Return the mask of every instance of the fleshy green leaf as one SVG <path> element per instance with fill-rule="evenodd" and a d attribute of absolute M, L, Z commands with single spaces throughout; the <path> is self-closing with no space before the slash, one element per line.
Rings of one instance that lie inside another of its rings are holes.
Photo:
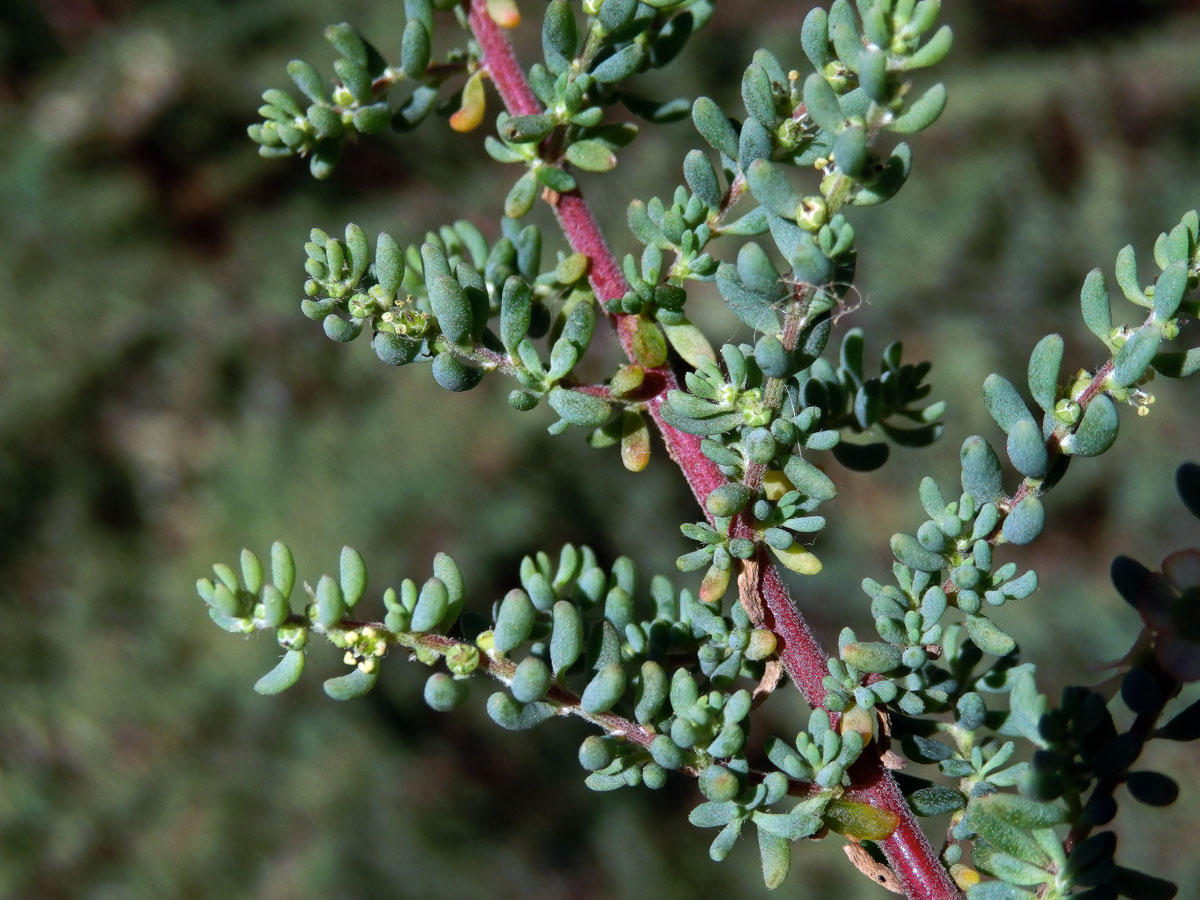
<path fill-rule="evenodd" d="M 534 703 L 522 704 L 506 692 L 495 692 L 489 698 L 486 708 L 489 716 L 499 725 L 507 730 L 518 731 L 529 729 L 556 715 L 556 707 L 549 703 L 539 701 Z"/>
<path fill-rule="evenodd" d="M 1156 354 L 1151 363 L 1155 370 L 1168 377 L 1178 378 L 1193 375 L 1200 370 L 1200 346 L 1187 351 L 1162 351 Z"/>
<path fill-rule="evenodd" d="M 973 436 L 966 439 L 960 452 L 960 459 L 962 467 L 962 486 L 964 491 L 972 496 L 978 506 L 994 500 L 1003 492 L 1002 475 L 999 459 L 994 451 L 983 437 Z"/>
<path fill-rule="evenodd" d="M 667 349 L 666 338 L 658 324 L 646 318 L 638 316 L 636 323 L 636 330 L 632 344 L 636 362 L 646 368 L 655 368 L 664 364 L 667 358 Z"/>
<path fill-rule="evenodd" d="M 299 89 L 314 103 L 323 103 L 328 100 L 324 81 L 314 67 L 302 60 L 292 60 L 287 67 L 288 73 Z"/>
<path fill-rule="evenodd" d="M 428 283 L 430 304 L 444 336 L 453 343 L 461 343 L 469 341 L 473 324 L 471 306 L 463 287 L 450 275 L 438 275 Z"/>
<path fill-rule="evenodd" d="M 319 625 L 328 628 L 336 626 L 347 611 L 341 589 L 337 582 L 328 575 L 323 575 L 318 584 L 316 592 L 316 620 Z"/>
<path fill-rule="evenodd" d="M 942 554 L 930 551 L 921 545 L 914 536 L 904 533 L 897 533 L 892 536 L 890 543 L 894 555 L 901 564 L 918 571 L 937 572 L 947 565 L 946 559 Z"/>
<path fill-rule="evenodd" d="M 807 114 L 821 129 L 836 135 L 841 128 L 844 116 L 835 93 L 822 74 L 813 72 L 805 81 L 803 93 Z"/>
<path fill-rule="evenodd" d="M 1031 886 L 1051 883 L 1055 877 L 1041 868 L 1022 861 L 1008 854 L 994 851 L 985 846 L 976 846 L 973 850 L 973 861 L 978 869 L 1012 884 Z"/>
<path fill-rule="evenodd" d="M 1017 647 L 1015 641 L 1005 633 L 990 619 L 980 616 L 967 616 L 965 623 L 967 631 L 974 643 L 983 651 L 998 656 L 1005 656 Z"/>
<path fill-rule="evenodd" d="M 1082 418 L 1074 433 L 1062 441 L 1063 450 L 1072 456 L 1090 457 L 1100 455 L 1112 446 L 1118 433 L 1119 424 L 1117 411 L 1114 403 L 1107 395 L 1101 394 L 1092 398 L 1085 410 Z"/>
<path fill-rule="evenodd" d="M 443 672 L 436 672 L 427 679 L 423 691 L 423 698 L 428 706 L 439 712 L 447 712 L 458 708 L 466 699 L 469 693 L 469 682 L 465 680 L 458 680 Z"/>
<path fill-rule="evenodd" d="M 586 712 L 594 714 L 609 711 L 620 699 L 626 687 L 626 677 L 623 667 L 618 663 L 613 663 L 601 669 L 586 686 L 580 698 L 580 706 Z"/>
<path fill-rule="evenodd" d="M 692 149 L 685 157 L 683 168 L 685 179 L 692 191 L 709 207 L 714 209 L 720 206 L 722 194 L 716 172 L 706 154 L 698 149 Z"/>
<path fill-rule="evenodd" d="M 759 827 L 757 832 L 764 884 L 769 890 L 780 886 L 786 878 L 790 868 L 791 856 L 790 844 L 788 840 Z"/>
<path fill-rule="evenodd" d="M 615 155 L 610 148 L 598 140 L 583 140 L 569 145 L 564 153 L 568 162 L 585 171 L 592 172 L 607 172 L 616 166 L 617 160 Z"/>
<path fill-rule="evenodd" d="M 1189 277 L 1188 264 L 1181 260 L 1172 263 L 1161 273 L 1155 285 L 1153 298 L 1155 318 L 1164 321 L 1174 316 L 1179 307 L 1187 287 Z"/>
<path fill-rule="evenodd" d="M 519 219 L 528 213 L 532 208 L 537 196 L 537 180 L 532 172 L 526 172 L 516 181 L 506 197 L 504 208 L 505 216 L 511 219 Z"/>
<path fill-rule="evenodd" d="M 997 374 L 990 374 L 985 381 L 983 388 L 983 396 L 989 412 L 992 417 L 1007 435 L 1016 422 L 1023 419 L 1033 420 L 1020 395 L 1010 381 Z"/>
<path fill-rule="evenodd" d="M 1031 355 L 1028 368 L 1028 382 L 1033 399 L 1046 412 L 1053 411 L 1058 383 L 1058 376 L 1063 354 L 1063 340 L 1060 335 L 1052 334 L 1043 338 L 1035 347 Z"/>
<path fill-rule="evenodd" d="M 914 134 L 927 128 L 939 118 L 945 107 L 947 100 L 947 93 L 943 84 L 937 83 L 925 91 L 920 98 L 911 103 L 886 129 L 899 134 Z"/>
<path fill-rule="evenodd" d="M 695 101 L 692 108 L 693 122 L 700 135 L 716 150 L 731 159 L 738 159 L 738 136 L 728 118 L 710 98 L 702 96 Z"/>
<path fill-rule="evenodd" d="M 417 632 L 428 632 L 436 630 L 445 616 L 449 601 L 449 593 L 440 579 L 430 578 L 423 585 L 413 611 L 410 628 Z"/>
<path fill-rule="evenodd" d="M 801 43 L 805 54 L 817 72 L 822 71 L 829 57 L 828 14 L 822 7 L 815 7 L 809 11 L 804 20 L 801 33 Z"/>
<path fill-rule="evenodd" d="M 430 36 L 424 24 L 416 19 L 410 18 L 406 24 L 401 38 L 401 65 L 406 75 L 411 78 L 419 78 L 424 75 L 430 60 Z"/>
<path fill-rule="evenodd" d="M 602 83 L 613 83 L 621 81 L 636 73 L 641 67 L 645 59 L 645 52 L 639 44 L 629 44 L 595 67 L 591 73 L 593 78 Z"/>
<path fill-rule="evenodd" d="M 326 694 L 332 699 L 342 701 L 354 699 L 363 695 L 370 691 L 378 679 L 378 667 L 368 673 L 356 667 L 347 674 L 326 680 L 323 686 Z"/>
<path fill-rule="evenodd" d="M 584 633 L 582 620 L 579 609 L 576 605 L 565 600 L 558 600 L 552 610 L 553 623 L 549 645 L 550 657 L 554 674 L 558 675 L 571 667 L 582 653 Z"/>
<path fill-rule="evenodd" d="M 662 324 L 662 328 L 668 341 L 683 360 L 693 367 L 699 367 L 701 360 L 716 360 L 716 354 L 704 332 L 689 321 L 685 319 L 677 324 L 672 325 Z"/>
<path fill-rule="evenodd" d="M 765 207 L 777 215 L 786 218 L 794 217 L 798 201 L 796 193 L 784 174 L 781 167 L 762 158 L 751 163 L 746 173 L 748 183 L 753 196 Z"/>
<path fill-rule="evenodd" d="M 295 578 L 295 568 L 294 559 L 289 547 L 280 541 L 276 541 L 272 544 L 271 553 L 271 560 L 272 582 L 285 600 L 289 597 L 294 586 Z"/>
<path fill-rule="evenodd" d="M 339 570 L 339 579 L 346 606 L 353 607 L 365 592 L 367 574 L 365 562 L 358 551 L 346 545 L 341 552 Z"/>
<path fill-rule="evenodd" d="M 1002 536 L 1010 543 L 1020 545 L 1028 544 L 1039 536 L 1045 525 L 1045 512 L 1041 502 L 1036 496 L 1028 496 L 1010 511 L 1004 521 L 1002 528 Z"/>
<path fill-rule="evenodd" d="M 1120 250 L 1116 259 L 1115 272 L 1118 284 L 1126 298 L 1132 302 L 1142 306 L 1147 307 L 1151 305 L 1143 293 L 1139 284 L 1138 279 L 1135 253 L 1131 245 L 1127 245 Z"/>
<path fill-rule="evenodd" d="M 1040 477 L 1046 474 L 1049 466 L 1049 455 L 1042 437 L 1042 431 L 1031 418 L 1021 418 L 1011 428 L 1008 435 L 1007 448 L 1008 455 L 1014 467 L 1022 474 L 1028 477 Z"/>
<path fill-rule="evenodd" d="M 837 496 L 837 488 L 831 479 L 817 467 L 798 456 L 791 456 L 784 468 L 785 474 L 795 488 L 810 498 L 824 502 L 833 499 Z"/>
<path fill-rule="evenodd" d="M 916 790 L 908 797 L 910 805 L 915 813 L 920 816 L 935 816 L 945 814 L 965 807 L 967 803 L 967 798 L 962 792 L 947 785 L 932 784 L 927 787 Z"/>
<path fill-rule="evenodd" d="M 1068 820 L 1067 810 L 1057 804 L 1039 801 L 1018 794 L 996 793 L 972 801 L 970 814 L 973 822 L 984 815 L 997 818 L 1013 827 L 1028 830 L 1048 827 L 1064 823 Z"/>
<path fill-rule="evenodd" d="M 305 655 L 303 651 L 295 650 L 288 650 L 272 670 L 260 678 L 253 687 L 256 692 L 265 695 L 272 695 L 280 693 L 295 684 L 302 674 Z"/>
<path fill-rule="evenodd" d="M 1081 303 L 1083 318 L 1086 326 L 1095 336 L 1107 345 L 1112 327 L 1111 309 L 1107 286 L 1102 271 L 1098 268 L 1091 270 L 1086 278 L 1081 293 Z"/>
<path fill-rule="evenodd" d="M 497 652 L 506 653 L 518 647 L 528 639 L 532 631 L 537 612 L 526 592 L 520 589 L 513 589 L 508 592 L 501 602 L 496 618 L 494 630 L 494 645 Z"/>
<path fill-rule="evenodd" d="M 841 657 L 847 663 L 865 672 L 883 674 L 897 668 L 901 662 L 901 648 L 895 645 L 881 642 L 852 642 L 841 648 Z"/>
<path fill-rule="evenodd" d="M 1119 387 L 1131 385 L 1143 376 L 1162 343 L 1162 333 L 1156 324 L 1150 322 L 1133 332 L 1128 338 L 1114 358 L 1112 377 L 1113 383 Z"/>
<path fill-rule="evenodd" d="M 901 69 L 908 70 L 930 67 L 935 65 L 942 61 L 949 52 L 953 42 L 953 36 L 950 26 L 944 24 L 931 38 L 914 53 L 902 62 Z"/>
<path fill-rule="evenodd" d="M 562 419 L 570 424 L 583 427 L 597 427 L 605 423 L 611 414 L 611 409 L 608 403 L 596 396 L 555 386 L 548 395 L 548 402 L 551 407 Z"/>

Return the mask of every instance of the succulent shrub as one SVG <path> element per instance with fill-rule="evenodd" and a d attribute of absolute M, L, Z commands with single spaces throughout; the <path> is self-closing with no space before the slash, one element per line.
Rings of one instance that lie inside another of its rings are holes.
<path fill-rule="evenodd" d="M 944 403 L 930 399 L 929 362 L 908 360 L 896 340 L 868 363 L 865 312 L 852 310 L 858 229 L 906 184 L 913 160 L 904 138 L 934 125 L 948 100 L 943 84 L 915 89 L 913 75 L 940 63 L 953 44 L 936 0 L 839 0 L 809 13 L 785 60 L 759 49 L 740 77 L 741 108 L 724 110 L 708 97 L 648 100 L 629 85 L 638 74 L 667 67 L 711 17 L 716 0 L 553 0 L 540 8 L 541 58 L 523 68 L 504 34 L 522 23 L 516 0 L 405 0 L 391 62 L 346 23 L 329 27 L 333 76 L 299 59 L 287 65 L 295 91 L 271 88 L 249 133 L 264 157 L 304 157 L 316 178 L 327 177 L 357 137 L 443 120 L 512 171 L 502 211 L 466 209 L 451 221 L 370 236 L 356 225 L 308 234 L 301 311 L 333 341 L 366 343 L 382 365 L 428 371 L 446 391 L 469 391 L 486 378 L 506 377 L 513 411 L 551 410 L 551 434 L 580 431 L 596 449 L 614 448 L 631 474 L 647 467 L 655 433 L 699 500 L 699 517 L 678 527 L 696 546 L 677 560 L 682 578 L 641 577 L 629 556 L 603 561 L 589 547 L 532 548 L 501 599 L 474 596 L 453 559 L 439 552 L 428 575 L 369 592 L 362 555 L 343 547 L 336 571 L 299 583 L 291 550 L 277 542 L 264 560 L 250 550 L 196 584 L 214 622 L 231 633 L 272 633 L 282 655 L 254 690 L 275 695 L 300 679 L 309 652 L 333 644 L 347 668 L 324 687 L 338 701 L 366 694 L 396 656 L 430 667 L 423 699 L 439 712 L 461 707 L 475 685 L 487 686 L 486 711 L 499 727 L 521 731 L 565 715 L 593 725 L 577 756 L 591 789 L 662 788 L 672 777 L 696 779 L 692 825 L 715 832 L 709 854 L 719 862 L 746 836 L 757 846 L 766 887 L 781 885 L 799 841 L 841 834 L 851 862 L 878 884 L 913 898 L 1170 897 L 1170 882 L 1119 865 L 1113 830 L 1120 787 L 1149 806 L 1171 804 L 1180 790 L 1169 776 L 1137 767 L 1146 742 L 1200 738 L 1200 707 L 1163 715 L 1185 684 L 1200 679 L 1200 549 L 1171 553 L 1156 573 L 1125 557 L 1113 563 L 1112 580 L 1145 625 L 1104 683 L 1043 694 L 1034 665 L 990 614 L 1008 602 L 1030 605 L 1039 583 L 1019 553 L 1048 527 L 1048 496 L 1074 462 L 1108 452 L 1124 412 L 1149 413 L 1152 377 L 1187 378 L 1200 368 L 1184 326 L 1200 314 L 1200 216 L 1190 211 L 1154 241 L 1151 266 L 1126 246 L 1111 270 L 1122 306 L 1115 319 L 1107 274 L 1096 268 L 1081 281 L 1080 312 L 1091 336 L 1091 367 L 1064 373 L 1065 339 L 1054 333 L 1032 342 L 1022 378 L 987 375 L 981 397 L 998 430 L 962 439 L 958 483 L 923 478 L 914 486 L 923 514 L 890 541 L 891 578 L 861 580 L 875 634 L 844 628 L 829 653 L 794 606 L 777 567 L 808 577 L 822 570 L 811 545 L 845 470 L 873 471 L 888 463 L 892 445 L 926 449 L 943 436 Z M 619 170 L 621 153 L 644 126 L 690 117 L 697 140 L 681 161 L 681 183 L 629 205 L 626 223 L 638 249 L 614 256 L 584 200 L 577 174 Z M 753 337 L 718 345 L 693 322 L 688 303 L 716 302 L 695 287 L 707 281 Z M 796 734 L 763 734 L 755 712 L 766 702 L 808 705 L 807 724 Z M 625 358 L 600 362 L 602 383 L 583 377 L 597 328 L 614 328 Z M 553 209 L 569 249 L 555 253 L 528 214 L 540 202 Z M 1200 517 L 1200 466 L 1184 464 L 1176 481 L 1181 500 Z M 918 819 L 949 816 L 940 834 L 927 833 Z"/>

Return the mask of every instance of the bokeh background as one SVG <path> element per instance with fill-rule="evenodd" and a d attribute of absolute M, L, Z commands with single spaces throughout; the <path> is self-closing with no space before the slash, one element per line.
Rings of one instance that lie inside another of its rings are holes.
<path fill-rule="evenodd" d="M 381 367 L 365 343 L 335 346 L 298 313 L 305 234 L 314 225 L 337 231 L 348 220 L 413 241 L 431 226 L 465 216 L 491 232 L 512 173 L 434 120 L 416 135 L 359 144 L 328 183 L 314 183 L 301 163 L 259 160 L 244 134 L 264 86 L 288 86 L 283 63 L 297 55 L 328 66 L 321 27 L 350 19 L 388 54 L 400 43 L 395 2 L 244 0 L 7 0 L 0 12 L 0 700 L 0 895 L 21 900 L 252 897 L 271 900 L 341 897 L 705 898 L 762 896 L 751 844 L 718 867 L 706 858 L 707 835 L 685 824 L 695 787 L 682 779 L 662 791 L 591 795 L 574 760 L 583 727 L 570 721 L 512 736 L 486 721 L 481 688 L 463 713 L 440 717 L 420 702 L 421 670 L 394 660 L 368 699 L 339 705 L 322 696 L 319 679 L 341 669 L 333 651 L 313 653 L 305 679 L 284 697 L 265 699 L 249 689 L 276 656 L 271 639 L 241 640 L 213 629 L 191 586 L 214 560 L 289 540 L 307 579 L 333 567 L 343 542 L 366 554 L 376 586 L 425 575 L 435 550 L 453 553 L 481 607 L 512 585 L 522 554 L 569 540 L 590 542 L 605 559 L 629 552 L 646 572 L 671 572 L 695 504 L 660 448 L 646 473 L 627 475 L 613 452 L 591 451 L 578 433 L 547 437 L 548 411 L 511 412 L 499 380 L 464 396 L 443 393 L 425 371 Z M 996 437 L 977 392 L 990 370 L 1020 379 L 1030 347 L 1047 330 L 1064 333 L 1071 368 L 1100 359 L 1076 312 L 1081 278 L 1131 240 L 1147 258 L 1154 237 L 1200 201 L 1200 3 L 983 0 L 948 5 L 957 47 L 941 72 L 952 97 L 941 123 L 916 139 L 914 177 L 892 204 L 853 213 L 861 244 L 859 323 L 876 353 L 898 336 L 916 359 L 935 354 L 934 395 L 949 400 L 946 439 L 924 455 L 898 451 L 881 477 L 848 475 L 817 548 L 827 567 L 797 597 L 826 641 L 846 622 L 868 628 L 860 578 L 887 574 L 887 536 L 921 521 L 915 486 L 924 473 L 954 484 L 959 442 L 974 431 Z M 1079 461 L 1052 499 L 1046 538 L 1014 558 L 1042 572 L 1042 591 L 1000 615 L 1040 666 L 1045 689 L 1103 676 L 1080 667 L 1120 656 L 1140 624 L 1106 582 L 1107 561 L 1121 551 L 1149 562 L 1198 538 L 1169 489 L 1175 465 L 1200 454 L 1197 386 L 1159 382 L 1150 418 L 1124 413 L 1121 441 L 1102 461 Z M 809 2 L 725 2 L 713 25 L 648 92 L 713 96 L 734 110 L 739 73 L 760 44 L 799 66 L 798 28 Z M 1181 897 L 1200 897 L 1200 859 L 1190 851 L 1200 773 L 1195 753 L 1172 745 L 1149 756 L 1185 783 L 1184 799 L 1166 813 L 1127 806 L 1120 827 L 1126 860 L 1181 880 Z M 647 131 L 609 178 L 585 181 L 619 251 L 634 249 L 622 221 L 628 200 L 670 192 L 694 133 L 687 123 Z M 831 840 L 799 848 L 786 896 L 883 897 L 847 866 Z M 723 340 L 735 327 L 711 301 L 695 314 Z M 791 728 L 802 711 L 794 698 L 776 699 L 778 727 Z M 528 21 L 540 17 L 541 0 L 521 0 Z"/>

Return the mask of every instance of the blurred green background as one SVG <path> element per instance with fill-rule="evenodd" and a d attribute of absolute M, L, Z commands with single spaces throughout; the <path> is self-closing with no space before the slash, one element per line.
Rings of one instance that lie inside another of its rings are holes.
<path fill-rule="evenodd" d="M 212 628 L 191 584 L 214 561 L 285 538 L 309 580 L 334 566 L 343 542 L 363 550 L 378 586 L 425 573 L 437 549 L 455 554 L 481 607 L 513 585 L 520 556 L 573 539 L 668 574 L 686 545 L 675 525 L 695 517 L 694 501 L 661 450 L 637 477 L 575 434 L 548 438 L 549 412 L 513 413 L 498 379 L 465 396 L 442 393 L 425 372 L 382 367 L 364 342 L 337 347 L 298 314 L 305 234 L 314 225 L 338 231 L 347 220 L 412 241 L 438 223 L 468 216 L 489 233 L 513 172 L 483 157 L 479 134 L 459 138 L 435 120 L 414 136 L 359 144 L 329 183 L 313 183 L 302 163 L 261 161 L 244 135 L 264 86 L 286 86 L 283 63 L 298 55 L 328 67 L 321 27 L 349 19 L 388 54 L 399 46 L 397 3 L 240 0 L 7 0 L 0 20 L 0 558 L 0 896 L 15 898 L 399 897 L 674 898 L 762 896 L 751 846 L 718 867 L 706 858 L 707 835 L 685 824 L 695 788 L 681 779 L 663 791 L 591 795 L 573 759 L 584 728 L 568 721 L 523 736 L 500 732 L 482 716 L 483 684 L 464 713 L 439 717 L 420 702 L 420 668 L 393 662 L 370 697 L 344 706 L 323 698 L 319 678 L 341 670 L 335 652 L 315 653 L 303 682 L 282 698 L 259 698 L 249 688 L 277 655 L 270 639 L 240 640 Z M 1200 202 L 1200 3 L 983 0 L 948 6 L 958 44 L 942 73 L 952 100 L 940 124 L 915 140 L 915 174 L 894 203 L 856 212 L 863 307 L 845 323 L 863 325 L 875 353 L 899 336 L 917 359 L 937 353 L 932 383 L 949 405 L 946 439 L 921 457 L 898 451 L 880 477 L 849 476 L 816 548 L 827 569 L 796 594 L 818 631 L 830 643 L 842 623 L 868 627 L 861 577 L 887 573 L 887 536 L 919 523 L 915 484 L 924 473 L 954 484 L 959 443 L 970 432 L 996 436 L 977 395 L 988 371 L 1019 378 L 1034 341 L 1051 329 L 1064 333 L 1071 368 L 1100 359 L 1076 312 L 1081 278 L 1131 240 L 1147 258 L 1154 236 Z M 1052 500 L 1046 538 L 1013 558 L 1042 572 L 1042 591 L 1000 615 L 1041 669 L 1045 690 L 1103 675 L 1080 667 L 1121 655 L 1140 625 L 1107 584 L 1107 561 L 1121 551 L 1150 563 L 1198 535 L 1169 490 L 1175 465 L 1199 455 L 1197 386 L 1159 382 L 1150 419 L 1123 414 L 1123 438 L 1103 461 L 1079 461 Z M 760 44 L 799 67 L 798 27 L 810 3 L 725 2 L 714 24 L 648 92 L 712 96 L 734 111 L 739 73 Z M 1126 860 L 1181 880 L 1181 897 L 1200 897 L 1200 858 L 1192 851 L 1200 762 L 1175 745 L 1149 755 L 1185 783 L 1184 799 L 1165 813 L 1127 806 L 1119 826 Z M 585 181 L 621 253 L 634 248 L 622 220 L 629 199 L 670 193 L 695 132 L 685 123 L 647 132 L 606 181 Z M 884 896 L 847 867 L 834 840 L 799 848 L 786 896 Z M 735 327 L 711 301 L 698 316 L 723 340 Z M 791 728 L 799 703 L 783 696 L 776 717 Z M 522 0 L 527 22 L 539 18 L 541 2 Z"/>

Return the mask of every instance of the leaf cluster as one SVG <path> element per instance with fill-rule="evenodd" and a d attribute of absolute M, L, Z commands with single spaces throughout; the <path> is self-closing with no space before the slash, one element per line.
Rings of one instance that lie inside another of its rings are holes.
<path fill-rule="evenodd" d="M 347 23 L 329 26 L 324 36 L 339 55 L 332 65 L 336 78 L 331 85 L 312 64 L 298 58 L 288 64 L 288 74 L 309 105 L 304 108 L 289 92 L 275 88 L 263 92 L 262 122 L 248 127 L 249 137 L 260 146 L 259 153 L 268 158 L 293 156 L 308 157 L 312 175 L 319 180 L 330 177 L 346 141 L 360 134 L 377 134 L 391 127 L 404 131 L 415 127 L 434 110 L 440 85 L 451 75 L 469 66 L 465 51 L 452 51 L 443 64 L 432 61 L 433 7 L 453 4 L 428 0 L 405 0 L 406 23 L 401 41 L 399 66 L 389 65 L 377 49 Z M 392 89 L 402 82 L 413 82 L 413 89 L 394 113 L 388 99 Z"/>

